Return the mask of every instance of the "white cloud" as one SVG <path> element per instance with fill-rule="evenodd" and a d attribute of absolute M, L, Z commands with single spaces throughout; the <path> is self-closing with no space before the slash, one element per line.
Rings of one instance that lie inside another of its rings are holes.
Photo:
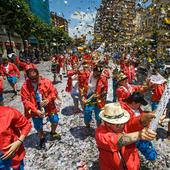
<path fill-rule="evenodd" d="M 70 18 L 73 19 L 78 20 L 82 20 L 88 22 L 94 21 L 95 20 L 96 12 L 96 11 L 89 13 L 91 12 L 87 13 L 82 11 L 77 11 L 73 14 L 72 14 Z"/>
<path fill-rule="evenodd" d="M 94 31 L 94 24 L 95 20 L 96 12 L 86 13 L 82 11 L 78 12 L 76 12 L 73 14 L 71 16 L 72 19 L 80 21 L 78 23 L 78 24 L 73 27 L 70 27 L 69 29 L 69 33 L 71 37 L 76 37 L 74 36 L 80 37 L 83 33 L 85 36 L 85 34 L 87 35 L 87 39 L 90 39 L 91 38 Z"/>
<path fill-rule="evenodd" d="M 92 33 L 93 35 L 94 27 L 94 23 L 88 24 L 86 22 L 82 22 L 78 24 L 73 28 L 71 26 L 69 29 L 69 33 L 71 37 L 75 37 L 75 36 L 79 37 L 83 34 L 88 34 L 90 36 Z"/>

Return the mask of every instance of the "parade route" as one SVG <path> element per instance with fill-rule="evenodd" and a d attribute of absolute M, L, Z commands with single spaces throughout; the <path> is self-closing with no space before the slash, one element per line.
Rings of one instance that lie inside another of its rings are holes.
<path fill-rule="evenodd" d="M 50 125 L 48 122 L 45 126 L 46 136 L 47 141 L 46 144 L 46 149 L 42 150 L 38 150 L 37 147 L 39 141 L 34 127 L 24 143 L 26 148 L 25 169 L 28 170 L 76 170 L 77 165 L 81 161 L 85 161 L 87 164 L 90 170 L 99 170 L 98 163 L 98 152 L 94 138 L 96 126 L 94 120 L 92 123 L 92 128 L 87 133 L 83 120 L 83 114 L 73 114 L 73 104 L 71 96 L 67 93 L 64 90 L 66 86 L 66 78 L 64 78 L 62 83 L 59 83 L 55 85 L 63 101 L 60 113 L 59 114 L 60 119 L 59 124 L 57 130 L 61 135 L 61 141 L 50 141 L 49 133 L 50 129 Z M 158 157 L 156 162 L 151 162 L 147 161 L 142 156 L 141 160 L 141 164 L 142 170 L 168 170 L 170 165 L 170 143 L 166 139 L 167 122 L 164 127 L 158 127 L 158 135 L 157 139 L 153 142 L 155 147 L 158 152 Z M 8 105 L 12 107 L 17 108 L 23 113 L 23 108 L 20 97 L 19 95 L 12 100 L 9 101 L 9 99 L 12 94 L 8 93 L 5 96 L 5 100 Z M 40 70 L 40 74 L 52 80 L 52 75 L 50 71 L 50 62 L 43 62 L 40 64 L 38 64 L 38 69 Z M 112 99 L 111 81 L 109 87 L 108 101 Z M 23 75 L 18 83 L 18 88 L 19 90 L 24 80 Z M 6 87 L 10 88 L 8 85 Z"/>

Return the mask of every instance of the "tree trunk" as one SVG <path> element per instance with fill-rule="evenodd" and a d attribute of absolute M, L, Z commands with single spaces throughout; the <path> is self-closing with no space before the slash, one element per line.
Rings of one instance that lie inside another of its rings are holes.
<path fill-rule="evenodd" d="M 6 29 L 8 37 L 10 45 L 10 50 L 12 51 L 10 51 L 12 54 L 13 50 L 12 44 L 11 41 L 11 37 L 10 32 L 11 31 L 7 30 Z"/>

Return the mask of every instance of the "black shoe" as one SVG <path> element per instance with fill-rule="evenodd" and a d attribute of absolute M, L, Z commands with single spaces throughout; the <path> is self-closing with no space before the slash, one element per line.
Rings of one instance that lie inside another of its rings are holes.
<path fill-rule="evenodd" d="M 38 144 L 38 149 L 45 149 L 45 138 L 41 138 L 40 141 L 39 146 Z"/>
<path fill-rule="evenodd" d="M 51 135 L 52 140 L 61 140 L 61 135 L 56 132 L 54 133 L 50 133 Z"/>
<path fill-rule="evenodd" d="M 17 91 L 14 90 L 14 95 L 17 95 Z"/>

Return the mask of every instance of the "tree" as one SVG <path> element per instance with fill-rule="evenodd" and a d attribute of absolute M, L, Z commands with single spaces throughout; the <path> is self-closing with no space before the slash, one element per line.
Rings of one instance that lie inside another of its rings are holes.
<path fill-rule="evenodd" d="M 1 25 L 5 26 L 6 30 L 8 30 L 10 36 L 10 33 L 15 32 L 20 35 L 24 44 L 24 40 L 27 40 L 29 36 L 33 36 L 32 35 L 36 37 L 38 41 L 45 43 L 43 44 L 47 43 L 50 50 L 51 43 L 56 41 L 60 49 L 63 49 L 70 44 L 72 40 L 71 39 L 62 29 L 54 27 L 50 25 L 48 25 L 41 20 L 31 12 L 28 5 L 25 1 L 26 0 L 0 0 L 0 16 L 1 20 L 0 21 L 0 25 Z M 64 48 L 60 48 L 64 45 Z"/>

